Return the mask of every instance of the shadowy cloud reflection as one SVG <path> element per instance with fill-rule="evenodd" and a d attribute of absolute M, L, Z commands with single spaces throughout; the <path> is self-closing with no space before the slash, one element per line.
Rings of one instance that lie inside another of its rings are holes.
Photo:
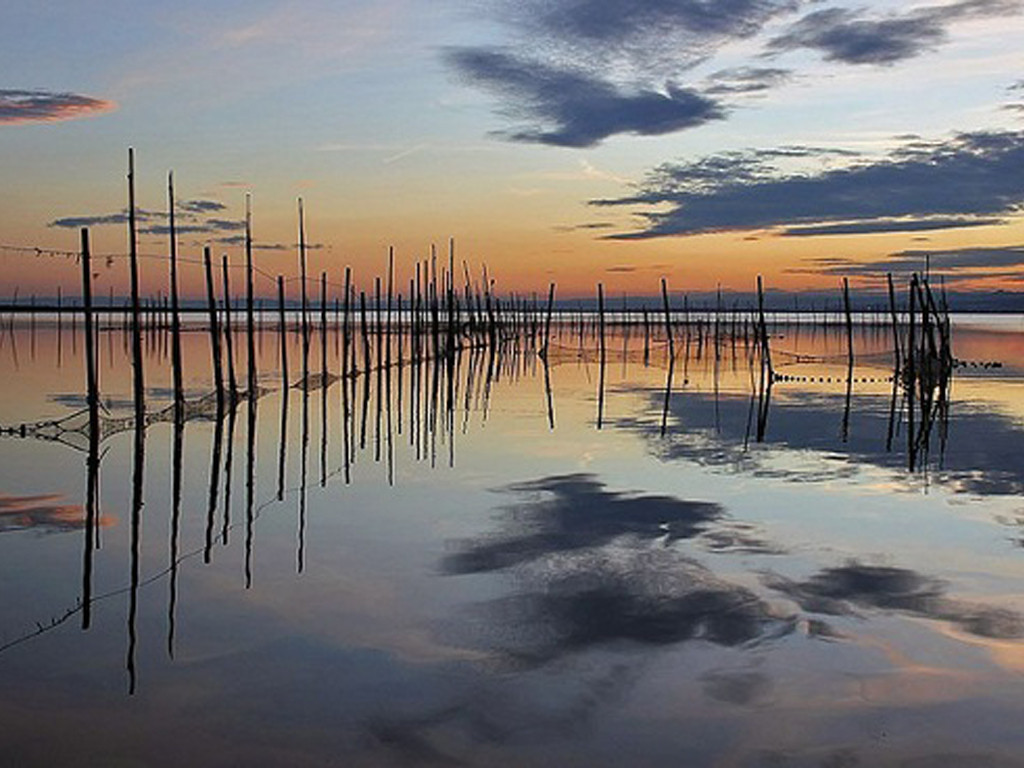
<path fill-rule="evenodd" d="M 547 477 L 506 487 L 504 491 L 527 496 L 527 501 L 505 507 L 505 530 L 494 536 L 469 543 L 444 559 L 442 568 L 449 574 L 462 574 L 494 571 L 538 560 L 545 557 L 605 547 L 624 536 L 643 543 L 656 541 L 667 546 L 678 540 L 699 538 L 709 549 L 718 550 L 737 548 L 752 552 L 777 553 L 775 546 L 759 538 L 753 528 L 727 519 L 723 508 L 716 503 L 685 500 L 665 495 L 642 495 L 611 491 L 593 475 L 581 473 Z"/>
<path fill-rule="evenodd" d="M 944 582 L 909 569 L 866 565 L 853 561 L 843 566 L 825 569 L 803 581 L 795 581 L 773 574 L 765 578 L 768 586 L 789 596 L 804 609 L 812 613 L 836 616 L 858 616 L 861 609 L 872 609 L 898 613 L 931 620 L 947 622 L 970 634 L 993 639 L 1016 639 L 1024 637 L 1024 617 L 1013 611 L 951 598 L 947 594 Z"/>
<path fill-rule="evenodd" d="M 619 644 L 668 645 L 697 640 L 733 647 L 790 633 L 795 625 L 791 617 L 781 616 L 751 590 L 722 579 L 671 544 L 688 538 L 700 541 L 717 527 L 731 527 L 720 505 L 682 500 L 667 496 L 643 496 L 610 491 L 590 474 L 551 477 L 510 486 L 506 490 L 527 496 L 527 500 L 505 508 L 505 531 L 478 541 L 465 542 L 441 564 L 448 574 L 492 572 L 516 567 L 513 573 L 522 590 L 483 606 L 482 633 L 498 633 L 489 642 L 499 653 L 526 664 L 540 664 L 592 648 Z M 779 550 L 758 539 L 752 530 L 737 529 L 746 550 L 773 554 Z M 721 548 L 720 539 L 711 548 Z"/>
<path fill-rule="evenodd" d="M 907 477 L 904 439 L 896 440 L 893 451 L 886 450 L 890 401 L 886 396 L 859 395 L 855 398 L 846 442 L 841 439 L 841 426 L 845 401 L 843 395 L 805 392 L 773 398 L 764 445 L 753 446 L 748 432 L 749 396 L 689 391 L 673 392 L 669 401 L 669 424 L 682 425 L 661 436 L 660 419 L 665 393 L 651 390 L 649 397 L 650 417 L 620 418 L 615 425 L 644 435 L 653 454 L 665 461 L 683 460 L 722 470 L 802 483 L 831 481 L 856 476 L 863 465 L 891 470 L 900 479 Z M 1024 440 L 1024 430 L 1014 419 L 978 406 L 962 403 L 952 409 L 944 449 L 933 435 L 928 473 L 930 482 L 940 484 L 952 492 L 985 495 L 1024 495 L 1024 469 L 1018 460 Z"/>

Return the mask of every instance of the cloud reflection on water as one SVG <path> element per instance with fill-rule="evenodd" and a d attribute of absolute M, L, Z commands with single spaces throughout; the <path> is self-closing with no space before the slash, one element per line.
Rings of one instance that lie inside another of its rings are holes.
<path fill-rule="evenodd" d="M 764 446 L 752 446 L 747 431 L 749 397 L 696 391 L 673 392 L 668 402 L 669 424 L 681 425 L 661 436 L 660 413 L 664 403 L 664 392 L 649 391 L 649 413 L 656 416 L 625 417 L 614 422 L 621 428 L 638 433 L 647 439 L 651 452 L 663 461 L 691 461 L 701 466 L 800 483 L 824 482 L 857 476 L 862 465 L 890 470 L 901 480 L 913 480 L 906 472 L 904 424 L 900 425 L 892 450 L 886 451 L 890 402 L 885 396 L 858 394 L 854 402 L 850 431 L 845 442 L 840 438 L 845 399 L 840 395 L 791 391 L 772 400 Z M 1024 427 L 1018 421 L 977 404 L 953 403 L 945 446 L 941 446 L 935 429 L 928 479 L 954 492 L 991 496 L 1024 495 L 1024 467 L 1017 459 L 1024 444 Z"/>

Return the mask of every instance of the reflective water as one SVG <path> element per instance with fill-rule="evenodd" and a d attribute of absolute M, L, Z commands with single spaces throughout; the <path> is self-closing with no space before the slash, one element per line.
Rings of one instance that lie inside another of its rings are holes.
<path fill-rule="evenodd" d="M 210 351 L 201 327 L 183 335 L 189 416 L 181 428 L 157 417 L 143 433 L 132 429 L 130 361 L 119 329 L 105 328 L 99 338 L 104 425 L 93 457 L 83 419 L 84 368 L 80 328 L 4 326 L 0 354 L 4 372 L 0 448 L 0 760 L 9 765 L 293 765 L 1008 766 L 1024 764 L 1024 531 L 1024 330 L 1005 318 L 957 326 L 953 350 L 960 360 L 947 409 L 919 442 L 891 378 L 890 335 L 882 328 L 857 331 L 855 379 L 847 390 L 845 337 L 841 330 L 781 325 L 771 339 L 780 380 L 763 397 L 743 341 L 690 340 L 669 372 L 664 344 L 619 330 L 608 340 L 603 371 L 593 337 L 562 328 L 543 362 L 532 350 L 511 348 L 502 359 L 469 350 L 438 365 L 404 363 L 320 387 L 280 389 L 280 339 L 269 326 L 257 337 L 261 398 L 218 413 L 210 398 Z M 155 413 L 171 402 L 168 339 L 156 332 L 146 338 L 148 405 Z M 342 344 L 330 328 L 324 344 L 313 334 L 308 369 L 338 372 Z M 292 380 L 302 377 L 301 340 L 294 332 L 286 340 Z M 244 382 L 244 337 L 237 338 L 238 376 Z"/>

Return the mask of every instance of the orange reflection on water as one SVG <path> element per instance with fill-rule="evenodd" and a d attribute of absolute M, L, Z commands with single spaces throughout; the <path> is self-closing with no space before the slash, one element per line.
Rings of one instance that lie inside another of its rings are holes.
<path fill-rule="evenodd" d="M 50 532 L 60 532 L 82 529 L 87 523 L 83 506 L 59 503 L 64 497 L 59 494 L 39 494 L 41 495 L 21 496 L 0 495 L 0 533 L 22 530 L 34 529 Z M 97 524 L 102 527 L 112 527 L 116 521 L 112 516 L 100 515 Z"/>

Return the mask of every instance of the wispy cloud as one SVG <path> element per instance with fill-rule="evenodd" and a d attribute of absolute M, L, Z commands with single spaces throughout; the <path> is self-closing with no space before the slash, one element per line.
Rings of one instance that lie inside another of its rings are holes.
<path fill-rule="evenodd" d="M 904 13 L 877 17 L 866 16 L 863 11 L 844 8 L 828 8 L 812 12 L 799 20 L 786 31 L 769 42 L 768 52 L 777 53 L 799 49 L 812 49 L 820 52 L 826 60 L 852 64 L 888 65 L 918 56 L 936 48 L 947 40 L 950 26 L 963 20 L 1019 14 L 1023 6 L 1019 0 L 962 0 L 949 4 L 920 7 Z"/>
<path fill-rule="evenodd" d="M 501 134 L 512 140 L 568 147 L 591 147 L 616 134 L 661 135 L 724 118 L 724 110 L 717 102 L 690 89 L 669 85 L 665 91 L 623 89 L 581 71 L 551 66 L 540 62 L 520 58 L 507 52 L 477 48 L 464 48 L 448 51 L 448 61 L 468 81 L 493 91 L 502 98 L 505 112 L 511 117 L 527 121 L 525 125 Z"/>
<path fill-rule="evenodd" d="M 226 210 L 227 206 L 220 202 L 215 200 L 201 199 L 177 201 L 176 208 L 185 212 L 200 214 Z"/>
<path fill-rule="evenodd" d="M 255 241 L 252 246 L 254 250 L 275 251 L 281 252 L 298 250 L 300 244 L 270 243 Z M 215 238 L 210 242 L 216 243 L 221 245 L 236 246 L 244 245 L 245 241 L 244 235 L 234 235 Z M 308 250 L 321 250 L 327 247 L 324 243 L 306 243 L 305 246 Z"/>
<path fill-rule="evenodd" d="M 210 216 L 210 214 L 227 210 L 227 206 L 217 200 L 199 199 L 176 200 L 175 208 L 178 215 L 175 229 L 178 234 L 203 233 L 214 233 L 224 231 L 238 231 L 244 228 L 244 221 Z M 49 222 L 48 227 L 72 229 L 113 225 L 125 225 L 129 221 L 127 208 L 115 213 L 62 217 Z M 135 214 L 140 234 L 166 235 L 170 233 L 167 211 L 155 211 L 137 208 Z"/>
<path fill-rule="evenodd" d="M 720 95 L 760 94 L 777 87 L 790 80 L 793 74 L 791 70 L 782 68 L 748 67 L 740 67 L 731 69 L 719 70 L 708 77 L 708 83 L 704 90 L 705 94 Z"/>
<path fill-rule="evenodd" d="M 904 250 L 890 254 L 885 259 L 871 262 L 862 262 L 840 257 L 813 260 L 809 267 L 794 271 L 882 279 L 888 274 L 903 275 L 925 271 L 926 264 L 931 275 L 949 280 L 975 280 L 983 278 L 1020 276 L 1024 263 L 1024 245 L 994 247 L 977 247 L 931 251 L 916 249 Z"/>
<path fill-rule="evenodd" d="M 648 205 L 669 207 L 669 211 L 641 211 L 646 226 L 641 231 L 608 236 L 615 239 L 634 239 L 713 232 L 781 228 L 793 235 L 926 230 L 991 223 L 1019 213 L 1024 199 L 1024 131 L 966 132 L 938 142 L 914 141 L 877 160 L 857 160 L 848 166 L 812 173 L 783 173 L 768 161 L 771 152 L 726 153 L 684 163 L 667 163 L 653 170 L 633 195 L 620 198 L 591 201 L 596 206 Z"/>
<path fill-rule="evenodd" d="M 572 147 L 591 147 L 616 134 L 660 135 L 691 128 L 726 117 L 726 110 L 715 94 L 737 96 L 761 92 L 784 82 L 788 71 L 777 68 L 735 68 L 713 75 L 706 91 L 684 84 L 685 75 L 730 42 L 756 35 L 772 18 L 798 10 L 802 0 L 656 0 L 616 2 L 605 0 L 498 0 L 499 16 L 509 34 L 508 46 L 462 47 L 445 52 L 446 63 L 465 81 L 498 95 L 500 114 L 525 122 L 523 126 L 497 134 L 511 140 Z"/>
<path fill-rule="evenodd" d="M 997 225 L 1005 223 L 1005 219 L 995 218 L 938 217 L 914 219 L 882 218 L 869 221 L 842 222 L 829 224 L 789 227 L 780 232 L 785 236 L 794 237 L 804 237 L 828 235 L 841 235 L 904 232 L 927 231 Z"/>
<path fill-rule="evenodd" d="M 800 5 L 799 0 L 655 0 L 620 2 L 597 0 L 518 0 L 506 4 L 506 17 L 521 34 L 524 46 L 549 51 L 557 58 L 585 62 L 594 67 L 625 69 L 635 74 L 674 75 L 703 61 L 718 47 L 729 41 L 753 36 L 773 17 L 795 11 Z"/>
<path fill-rule="evenodd" d="M 105 113 L 115 110 L 118 106 L 115 102 L 67 92 L 54 92 L 39 90 L 24 90 L 0 89 L 0 124 L 42 123 L 64 121 Z"/>
<path fill-rule="evenodd" d="M 559 232 L 566 232 L 613 229 L 616 225 L 611 222 L 593 222 L 574 225 L 564 225 L 556 226 L 555 230 Z"/>

